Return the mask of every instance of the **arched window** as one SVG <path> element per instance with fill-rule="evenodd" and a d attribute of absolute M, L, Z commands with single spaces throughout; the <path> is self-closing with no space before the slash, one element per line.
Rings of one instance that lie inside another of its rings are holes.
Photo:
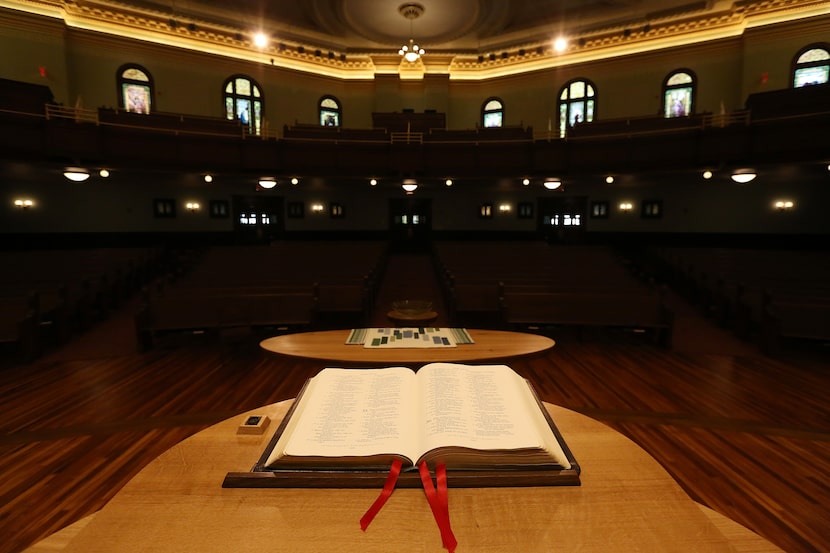
<path fill-rule="evenodd" d="M 256 135 L 261 134 L 262 126 L 263 100 L 260 87 L 249 77 L 242 75 L 236 75 L 227 80 L 224 87 L 224 97 L 226 118 L 230 120 L 237 120 L 242 124 L 248 127 L 250 133 Z"/>
<path fill-rule="evenodd" d="M 319 102 L 319 117 L 321 126 L 327 126 L 340 127 L 342 123 L 342 115 L 339 101 L 335 98 L 331 96 L 323 96 Z"/>
<path fill-rule="evenodd" d="M 567 128 L 574 125 L 593 121 L 596 109 L 596 95 L 594 85 L 586 80 L 574 80 L 564 86 L 559 95 L 559 123 L 560 137 L 564 137 Z"/>
<path fill-rule="evenodd" d="M 684 69 L 675 71 L 667 76 L 663 84 L 663 104 L 662 112 L 665 118 L 690 116 L 694 111 L 694 100 L 696 89 L 696 79 L 694 75 L 691 71 Z"/>
<path fill-rule="evenodd" d="M 148 71 L 139 65 L 128 64 L 120 67 L 117 73 L 119 104 L 125 111 L 144 114 L 149 114 L 153 105 L 154 91 L 153 80 Z"/>
<path fill-rule="evenodd" d="M 811 85 L 828 83 L 830 79 L 830 53 L 828 45 L 822 44 L 808 46 L 801 50 L 797 55 L 793 64 L 793 87 L 796 88 Z"/>
<path fill-rule="evenodd" d="M 502 127 L 504 123 L 504 106 L 502 101 L 497 98 L 490 98 L 483 103 L 482 110 L 482 126 L 486 128 L 495 127 Z"/>

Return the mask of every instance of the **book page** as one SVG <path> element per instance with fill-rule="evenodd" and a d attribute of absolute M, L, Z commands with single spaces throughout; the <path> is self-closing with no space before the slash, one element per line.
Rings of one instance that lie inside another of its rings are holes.
<path fill-rule="evenodd" d="M 525 380 L 506 365 L 488 365 L 478 366 L 444 363 L 434 363 L 425 366 L 418 372 L 421 395 L 424 399 L 425 451 L 452 446 L 488 450 L 504 450 L 528 448 L 549 448 L 549 438 L 553 436 Z M 561 458 L 564 466 L 570 466 L 560 448 Z"/>
<path fill-rule="evenodd" d="M 299 457 L 316 456 L 333 457 L 364 456 L 386 454 L 404 455 L 414 460 L 419 449 L 416 413 L 417 392 L 415 388 L 415 372 L 403 366 L 383 369 L 325 369 L 312 378 L 309 389 L 303 394 L 301 410 L 283 449 L 285 455 Z"/>

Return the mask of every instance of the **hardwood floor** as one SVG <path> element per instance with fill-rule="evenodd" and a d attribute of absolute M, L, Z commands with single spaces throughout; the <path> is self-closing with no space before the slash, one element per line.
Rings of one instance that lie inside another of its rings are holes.
<path fill-rule="evenodd" d="M 695 500 L 735 520 L 791 553 L 830 551 L 830 379 L 827 355 L 771 359 L 748 350 L 740 354 L 714 352 L 711 342 L 706 347 L 662 350 L 634 337 L 590 337 L 582 342 L 556 335 L 557 346 L 544 356 L 511 361 L 511 366 L 533 381 L 543 400 L 586 414 L 623 432 L 655 457 Z M 14 553 L 99 509 L 146 464 L 175 443 L 209 425 L 255 407 L 295 396 L 305 379 L 323 367 L 314 362 L 282 358 L 260 351 L 256 333 L 220 336 L 194 335 L 171 339 L 148 353 L 135 353 L 130 337 L 130 307 L 64 348 L 29 365 L 8 367 L 0 372 L 0 476 L 0 553 Z"/>

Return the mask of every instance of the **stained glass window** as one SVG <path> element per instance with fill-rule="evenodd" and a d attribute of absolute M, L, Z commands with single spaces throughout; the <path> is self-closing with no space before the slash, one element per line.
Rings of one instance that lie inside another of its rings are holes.
<path fill-rule="evenodd" d="M 224 87 L 225 117 L 230 120 L 237 120 L 249 130 L 250 134 L 260 135 L 262 131 L 263 103 L 260 86 L 247 76 L 239 75 L 227 80 Z"/>
<path fill-rule="evenodd" d="M 802 50 L 797 56 L 794 64 L 793 77 L 793 87 L 795 88 L 818 84 L 824 84 L 830 82 L 830 52 L 823 46 L 811 46 Z"/>
<path fill-rule="evenodd" d="M 678 70 L 668 75 L 663 86 L 663 114 L 666 118 L 687 116 L 693 114 L 694 98 L 696 86 L 696 81 L 694 76 L 689 70 Z"/>
<path fill-rule="evenodd" d="M 329 96 L 324 96 L 319 103 L 319 109 L 320 125 L 337 127 L 341 126 L 341 110 L 339 102 L 336 98 Z"/>
<path fill-rule="evenodd" d="M 120 67 L 117 75 L 119 94 L 119 103 L 122 109 L 131 113 L 149 114 L 152 108 L 154 92 L 152 78 L 147 70 L 137 65 L 131 64 Z"/>
<path fill-rule="evenodd" d="M 564 138 L 567 128 L 582 123 L 593 122 L 596 106 L 596 95 L 594 85 L 587 80 L 575 80 L 565 85 L 559 95 L 559 128 L 560 136 Z"/>
<path fill-rule="evenodd" d="M 504 106 L 501 100 L 496 98 L 490 98 L 484 104 L 482 110 L 482 124 L 484 128 L 502 127 L 504 123 Z"/>

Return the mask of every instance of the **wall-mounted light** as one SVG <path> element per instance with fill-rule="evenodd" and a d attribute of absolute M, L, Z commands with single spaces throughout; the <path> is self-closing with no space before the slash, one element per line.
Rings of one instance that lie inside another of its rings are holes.
<path fill-rule="evenodd" d="M 711 179 L 713 176 L 713 175 L 712 171 L 708 170 L 704 170 L 702 174 L 702 177 L 707 180 Z"/>
<path fill-rule="evenodd" d="M 756 173 L 750 170 L 738 170 L 731 175 L 732 180 L 737 183 L 744 184 L 750 182 L 756 178 Z"/>
<path fill-rule="evenodd" d="M 107 178 L 110 176 L 110 172 L 108 169 L 104 168 L 103 168 L 99 170 L 99 176 L 103 178 Z"/>
<path fill-rule="evenodd" d="M 212 183 L 213 181 L 213 176 L 210 174 L 205 174 L 203 178 L 205 183 Z"/>
<path fill-rule="evenodd" d="M 258 48 L 265 48 L 268 44 L 268 38 L 265 34 L 260 32 L 254 35 L 253 39 L 254 45 Z"/>
<path fill-rule="evenodd" d="M 67 167 L 63 174 L 68 180 L 75 182 L 82 182 L 87 180 L 90 176 L 89 172 L 86 169 L 77 167 Z"/>
<path fill-rule="evenodd" d="M 556 52 L 564 52 L 567 48 L 567 43 L 566 39 L 560 37 L 555 40 L 553 45 Z"/>
<path fill-rule="evenodd" d="M 292 185 L 297 185 L 299 183 L 299 179 L 295 177 L 293 177 L 290 182 L 291 182 Z"/>
<path fill-rule="evenodd" d="M 261 188 L 266 189 L 271 189 L 275 187 L 277 183 L 276 179 L 272 177 L 263 177 L 259 179 L 258 184 Z"/>
<path fill-rule="evenodd" d="M 403 190 L 408 194 L 412 194 L 419 187 L 415 179 L 404 179 L 402 185 Z"/>
<path fill-rule="evenodd" d="M 447 187 L 451 187 L 453 184 L 453 180 L 450 178 L 449 178 L 445 180 L 445 184 Z"/>
<path fill-rule="evenodd" d="M 608 175 L 605 180 L 606 183 L 608 184 L 612 184 L 616 181 L 615 180 L 614 176 L 610 175 Z"/>
<path fill-rule="evenodd" d="M 633 208 L 633 204 L 630 202 L 622 202 L 619 205 L 619 209 L 622 211 L 626 211 L 624 212 L 631 211 Z"/>
<path fill-rule="evenodd" d="M 311 211 L 314 213 L 322 213 L 324 210 L 324 205 L 320 203 L 316 203 L 311 205 Z"/>
<path fill-rule="evenodd" d="M 369 182 L 370 186 L 375 186 L 379 183 L 378 182 L 376 179 L 372 178 Z"/>
<path fill-rule="evenodd" d="M 794 208 L 794 202 L 791 200 L 777 200 L 774 204 L 775 208 L 779 210 L 779 211 L 783 211 L 790 210 Z"/>
<path fill-rule="evenodd" d="M 16 208 L 25 210 L 35 206 L 34 201 L 30 199 L 26 198 L 19 198 L 14 200 L 14 204 Z"/>
<path fill-rule="evenodd" d="M 551 190 L 555 190 L 559 189 L 562 185 L 561 181 L 557 179 L 546 179 L 543 184 L 546 189 Z"/>
<path fill-rule="evenodd" d="M 504 203 L 499 205 L 499 211 L 502 213 L 507 213 L 511 212 L 511 205 L 509 204 Z"/>
<path fill-rule="evenodd" d="M 529 186 L 530 182 L 530 179 L 526 178 L 525 177 L 522 181 L 522 184 L 525 186 Z"/>
<path fill-rule="evenodd" d="M 190 212 L 195 212 L 200 210 L 201 208 L 200 204 L 197 202 L 187 202 L 185 205 L 186 209 Z"/>

